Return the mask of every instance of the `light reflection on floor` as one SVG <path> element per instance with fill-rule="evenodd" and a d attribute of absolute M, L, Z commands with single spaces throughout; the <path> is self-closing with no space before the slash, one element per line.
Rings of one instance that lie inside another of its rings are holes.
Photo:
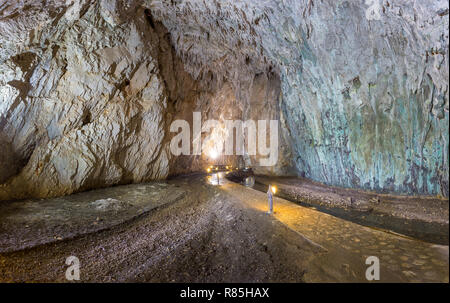
<path fill-rule="evenodd" d="M 365 261 L 368 256 L 377 256 L 380 260 L 382 276 L 381 282 L 449 282 L 448 260 L 448 246 L 432 244 L 359 225 L 330 215 L 319 211 L 304 207 L 278 197 L 274 196 L 274 211 L 273 218 L 313 242 L 326 249 L 328 253 L 317 257 L 316 264 L 322 273 L 327 273 L 323 276 L 305 275 L 306 281 L 338 282 L 366 282 L 365 273 L 367 266 Z M 220 188 L 230 196 L 241 201 L 250 207 L 262 213 L 266 213 L 268 209 L 267 194 L 229 182 Z"/>
<path fill-rule="evenodd" d="M 213 173 L 208 175 L 207 178 L 207 182 L 212 185 L 223 185 L 227 183 L 226 176 L 226 174 L 229 172 L 216 172 L 218 173 Z"/>

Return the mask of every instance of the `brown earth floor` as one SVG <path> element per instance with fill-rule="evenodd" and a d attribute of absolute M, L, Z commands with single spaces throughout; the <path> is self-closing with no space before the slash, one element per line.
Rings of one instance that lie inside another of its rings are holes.
<path fill-rule="evenodd" d="M 435 245 L 387 233 L 358 225 L 276 197 L 274 216 L 266 215 L 267 199 L 264 193 L 223 180 L 220 186 L 213 180 L 198 175 L 177 178 L 168 182 L 172 185 L 185 192 L 182 198 L 173 203 L 168 203 L 148 211 L 128 221 L 106 229 L 14 252 L 0 253 L 0 281 L 42 281 L 65 282 L 66 258 L 72 255 L 80 258 L 81 281 L 217 282 L 365 282 L 365 257 L 370 256 L 379 256 L 381 268 L 381 282 L 448 282 L 448 246 Z M 105 199 L 110 198 L 105 191 Z"/>

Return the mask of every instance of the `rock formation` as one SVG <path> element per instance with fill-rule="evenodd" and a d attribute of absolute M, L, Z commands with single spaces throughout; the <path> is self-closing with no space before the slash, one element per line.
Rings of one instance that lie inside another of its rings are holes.
<path fill-rule="evenodd" d="M 106 2 L 78 3 L 69 6 L 39 7 L 40 2 L 27 5 L 3 8 L 1 81 L 2 95 L 2 139 L 6 144 L 6 158 L 17 159 L 15 167 L 2 167 L 2 181 L 13 175 L 0 190 L 1 198 L 45 197 L 69 194 L 75 191 L 121 183 L 138 182 L 168 177 L 170 156 L 167 149 L 167 125 L 171 98 L 159 61 L 164 56 L 166 65 L 172 63 L 170 50 L 161 50 L 164 44 L 156 31 L 145 17 L 144 8 L 134 6 L 122 11 Z M 141 16 L 133 18 L 126 16 L 132 12 Z"/>
<path fill-rule="evenodd" d="M 67 1 L 7 0 L 0 4 L 0 184 L 0 199 L 59 196 L 93 188 L 165 178 L 170 175 L 202 169 L 207 161 L 206 157 L 172 156 L 169 150 L 170 137 L 169 124 L 176 119 L 192 119 L 192 111 L 201 111 L 205 119 L 279 119 L 280 139 L 279 161 L 275 167 L 254 167 L 259 174 L 298 175 L 332 185 L 406 194 L 448 195 L 449 165 L 449 93 L 448 2 L 431 0 L 316 1 L 312 0 L 223 1 L 166 0 L 79 0 Z M 245 157 L 241 160 L 234 156 L 226 160 L 233 164 L 243 160 L 249 165 L 257 165 L 256 157 Z"/>

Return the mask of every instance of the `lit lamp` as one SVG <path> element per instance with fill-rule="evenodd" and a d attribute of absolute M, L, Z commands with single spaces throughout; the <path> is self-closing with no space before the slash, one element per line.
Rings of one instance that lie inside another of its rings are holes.
<path fill-rule="evenodd" d="M 272 189 L 273 194 L 275 194 L 277 190 L 276 186 L 271 186 L 271 191 Z"/>
<path fill-rule="evenodd" d="M 217 151 L 213 150 L 210 152 L 210 156 L 212 159 L 216 159 L 218 156 L 218 155 Z"/>

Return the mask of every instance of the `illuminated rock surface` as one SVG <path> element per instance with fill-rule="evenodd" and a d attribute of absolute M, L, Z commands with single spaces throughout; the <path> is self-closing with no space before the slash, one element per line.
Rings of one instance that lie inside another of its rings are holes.
<path fill-rule="evenodd" d="M 251 84 L 255 74 L 273 67 L 280 73 L 282 94 L 279 105 L 281 109 L 279 116 L 284 117 L 285 136 L 291 144 L 291 157 L 295 173 L 328 184 L 414 194 L 420 193 L 448 195 L 448 125 L 449 121 L 448 82 L 448 3 L 444 1 L 379 1 L 382 5 L 376 10 L 380 20 L 367 20 L 369 6 L 362 1 L 293 1 L 175 1 L 176 6 L 167 1 L 151 1 L 153 9 L 172 34 L 172 40 L 188 68 L 195 76 L 207 67 L 230 79 L 240 88 Z M 248 102 L 248 89 L 240 93 L 243 102 Z"/>
<path fill-rule="evenodd" d="M 40 1 L 10 1 L 0 4 L 0 183 L 0 199 L 59 196 L 92 188 L 165 178 L 170 175 L 200 169 L 203 162 L 192 158 L 175 159 L 169 152 L 169 124 L 199 109 L 206 118 L 228 119 L 280 119 L 280 159 L 275 167 L 255 168 L 255 172 L 275 175 L 294 174 L 332 185 L 410 194 L 448 195 L 449 166 L 448 1 L 417 0 L 381 1 L 373 21 L 366 15 L 369 6 L 360 1 L 269 0 L 265 1 L 114 1 L 49 1 L 45 7 Z M 256 159 L 245 157 L 246 164 L 257 165 Z"/>

